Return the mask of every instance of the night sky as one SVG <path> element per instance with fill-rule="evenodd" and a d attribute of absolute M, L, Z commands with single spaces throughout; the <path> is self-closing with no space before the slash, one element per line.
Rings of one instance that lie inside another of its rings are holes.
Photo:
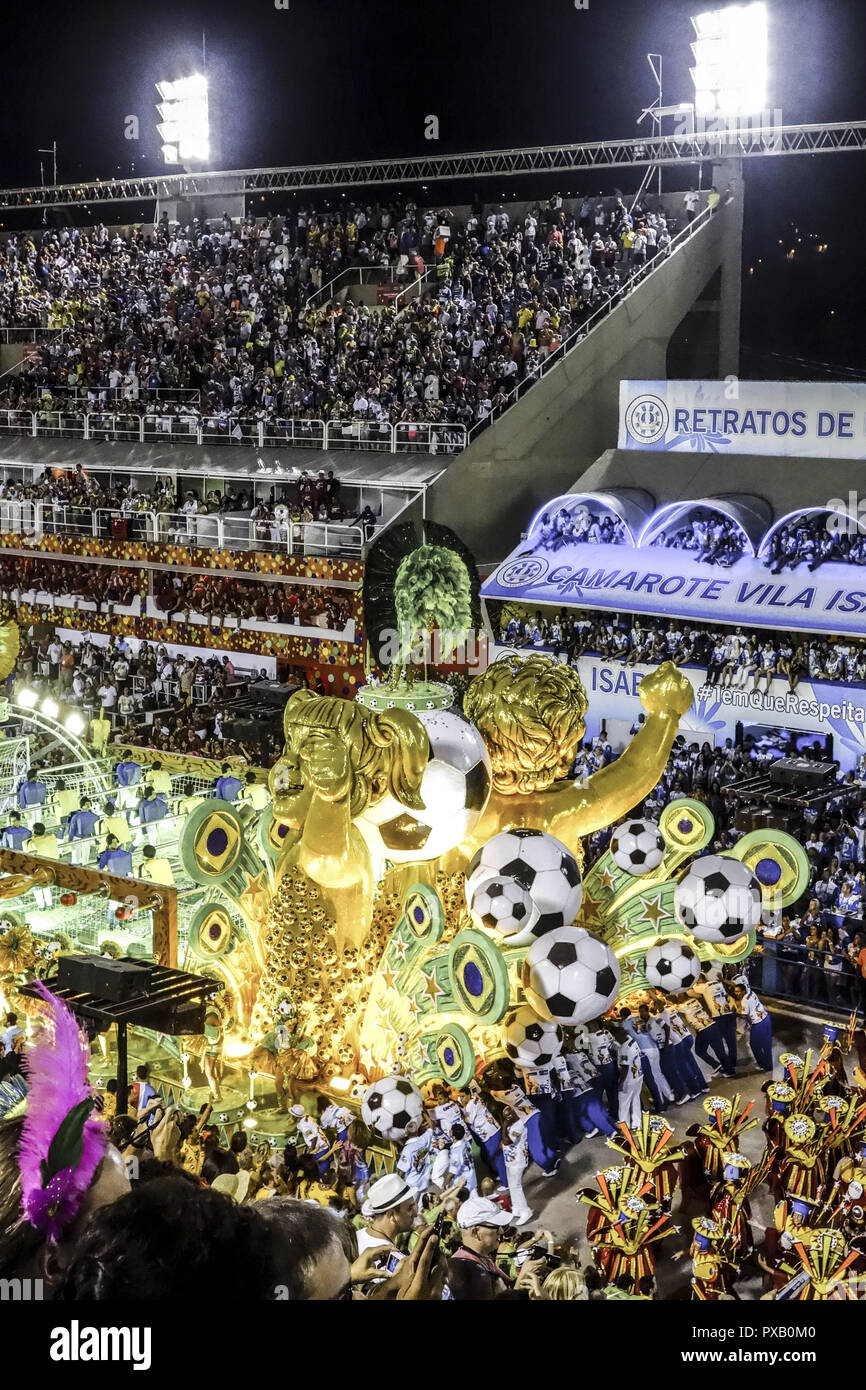
<path fill-rule="evenodd" d="M 632 136 L 638 111 L 655 96 L 646 52 L 663 53 L 666 103 L 690 99 L 690 13 L 710 6 L 688 0 L 590 0 L 588 10 L 575 10 L 573 0 L 463 0 L 442 7 L 387 0 L 351 4 L 343 0 L 289 0 L 289 10 L 277 10 L 272 0 L 203 0 L 130 6 L 60 3 L 5 0 L 4 137 L 0 143 L 0 182 L 6 186 L 38 183 L 40 158 L 50 178 L 50 158 L 36 152 L 57 138 L 60 181 L 162 170 L 153 83 L 200 69 L 204 30 L 211 101 L 213 168 L 239 168 Z M 747 161 L 747 223 L 744 266 L 743 374 L 767 377 L 834 375 L 793 361 L 801 357 L 866 376 L 860 340 L 863 315 L 862 235 L 857 225 L 865 156 L 854 153 Z M 864 0 L 770 0 L 770 102 L 786 124 L 865 117 L 861 75 L 866 35 Z M 582 176 L 561 193 L 613 189 L 615 179 Z M 495 199 L 532 188 L 481 182 L 481 195 Z M 423 139 L 424 116 L 440 117 L 440 141 Z M 124 140 L 124 118 L 132 113 L 140 119 L 140 140 Z M 686 186 L 686 171 L 666 174 L 667 187 Z"/>

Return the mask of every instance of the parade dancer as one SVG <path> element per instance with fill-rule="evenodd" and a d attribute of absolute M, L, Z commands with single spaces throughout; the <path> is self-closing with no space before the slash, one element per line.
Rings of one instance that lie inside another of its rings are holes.
<path fill-rule="evenodd" d="M 678 1177 L 677 1164 L 687 1155 L 684 1148 L 671 1150 L 669 1146 L 675 1132 L 662 1117 L 643 1112 L 639 1129 L 635 1130 L 623 1123 L 619 1125 L 620 1135 L 606 1140 L 607 1146 L 616 1152 L 652 1184 L 655 1203 L 664 1211 L 670 1210 Z"/>
<path fill-rule="evenodd" d="M 688 1252 L 681 1251 L 673 1254 L 672 1259 L 679 1260 L 688 1253 L 692 1267 L 691 1288 L 693 1301 L 714 1301 L 734 1297 L 733 1285 L 737 1274 L 737 1267 L 729 1253 L 727 1232 L 719 1222 L 706 1216 L 694 1218 L 692 1223 L 694 1235 Z"/>
<path fill-rule="evenodd" d="M 724 980 L 708 980 L 705 974 L 701 974 L 692 989 L 692 993 L 703 1001 L 705 1007 L 717 1025 L 717 1038 L 722 1057 L 722 1069 L 725 1075 L 732 1077 L 736 1075 L 737 1057 L 736 1016 Z"/>
<path fill-rule="evenodd" d="M 538 1166 L 546 1176 L 553 1176 L 559 1168 L 558 1152 L 546 1142 L 541 1126 L 539 1113 L 535 1106 L 529 1101 L 524 1091 L 515 1079 L 500 1089 L 495 1081 L 488 1084 L 489 1092 L 494 1099 L 504 1106 L 509 1106 L 521 1117 L 525 1117 L 527 1121 L 525 1132 L 530 1157 Z"/>
<path fill-rule="evenodd" d="M 533 1217 L 523 1189 L 523 1176 L 529 1164 L 530 1158 L 527 1130 L 531 1117 L 518 1113 L 511 1105 L 503 1108 L 503 1137 L 502 1148 L 506 1171 L 513 1226 L 526 1225 Z"/>
<path fill-rule="evenodd" d="M 757 1119 L 749 1118 L 755 1102 L 750 1102 L 743 1110 L 739 1110 L 739 1094 L 731 1100 L 724 1097 L 711 1095 L 703 1100 L 703 1109 L 712 1119 L 704 1126 L 692 1125 L 685 1131 L 688 1137 L 694 1139 L 696 1149 L 702 1160 L 705 1173 L 710 1180 L 718 1181 L 722 1179 L 726 1154 L 738 1151 L 739 1139 L 743 1133 L 757 1125 Z"/>
<path fill-rule="evenodd" d="M 618 1094 L 617 1117 L 618 1122 L 624 1122 L 634 1129 L 640 1126 L 641 1106 L 641 1095 L 644 1079 L 640 1049 L 634 1038 L 620 1026 L 613 1031 L 617 1042 L 616 1056 L 618 1067 Z"/>
<path fill-rule="evenodd" d="M 769 1014 L 756 993 L 749 987 L 739 984 L 732 987 L 736 1010 L 748 1022 L 748 1038 L 750 1048 L 757 1064 L 764 1071 L 773 1072 L 772 1025 Z"/>
<path fill-rule="evenodd" d="M 663 1074 L 660 1064 L 659 1049 L 651 1034 L 642 1025 L 642 1019 L 635 1019 L 630 1010 L 626 1008 L 620 1012 L 621 1026 L 636 1042 L 640 1050 L 640 1062 L 644 1079 L 652 1097 L 654 1107 L 658 1111 L 664 1110 L 667 1103 L 674 1099 L 674 1094 Z"/>
<path fill-rule="evenodd" d="M 502 1187 L 506 1186 L 506 1174 L 504 1158 L 501 1151 L 502 1145 L 502 1129 L 485 1103 L 484 1095 L 478 1082 L 473 1078 L 468 1087 L 461 1090 L 458 1095 L 458 1099 L 465 1123 L 481 1148 L 486 1163 Z"/>

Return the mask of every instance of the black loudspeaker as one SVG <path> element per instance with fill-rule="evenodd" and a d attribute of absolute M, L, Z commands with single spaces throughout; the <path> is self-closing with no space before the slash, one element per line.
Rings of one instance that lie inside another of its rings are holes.
<path fill-rule="evenodd" d="M 59 959 L 57 984 L 80 993 L 88 993 L 115 1003 L 125 1001 L 148 992 L 153 974 L 153 967 L 146 963 L 139 964 L 121 960 L 117 961 L 97 955 L 65 956 Z"/>
<path fill-rule="evenodd" d="M 771 781 L 775 784 L 793 787 L 814 788 L 822 785 L 835 775 L 835 768 L 832 763 L 811 761 L 803 758 L 793 757 L 775 760 L 770 766 L 769 772 Z"/>
<path fill-rule="evenodd" d="M 203 1032 L 206 1013 L 206 1004 L 202 1001 L 178 1001 L 174 1003 L 158 1004 L 141 1012 L 141 1025 L 158 1032 L 170 1035 L 185 1035 L 199 1034 Z"/>

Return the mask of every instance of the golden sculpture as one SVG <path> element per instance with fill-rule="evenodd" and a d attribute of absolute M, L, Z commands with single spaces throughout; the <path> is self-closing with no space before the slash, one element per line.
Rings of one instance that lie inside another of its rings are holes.
<path fill-rule="evenodd" d="M 506 658 L 496 662 L 470 684 L 464 703 L 465 713 L 481 733 L 491 757 L 494 789 L 484 813 L 464 851 L 467 857 L 500 830 L 525 826 L 549 831 L 579 856 L 579 839 L 619 820 L 655 787 L 667 761 L 680 719 L 692 702 L 693 692 L 688 680 L 668 661 L 641 681 L 638 692 L 648 716 L 643 727 L 618 759 L 580 783 L 567 776 L 585 732 L 586 694 L 576 671 L 540 655 L 517 662 Z"/>
<path fill-rule="evenodd" d="M 385 1017 L 375 1003 L 367 1007 L 384 949 L 399 917 L 403 889 L 415 879 L 434 885 L 445 910 L 444 944 L 464 924 L 463 870 L 476 848 L 501 830 L 525 826 L 555 834 L 581 859 L 580 837 L 623 816 L 654 787 L 665 765 L 681 715 L 692 701 L 691 686 L 670 662 L 642 681 L 639 693 L 649 718 L 620 758 L 581 784 L 566 777 L 584 733 L 587 697 L 576 672 L 546 657 L 534 656 L 520 662 L 501 660 L 471 684 L 464 711 L 483 737 L 492 762 L 493 790 L 477 824 L 463 843 L 436 860 L 389 869 L 378 886 L 374 861 L 355 821 L 388 794 L 414 813 L 425 810 L 419 792 L 431 745 L 423 723 L 405 707 L 375 713 L 340 699 L 299 692 L 288 701 L 284 716 L 285 752 L 270 774 L 274 818 L 290 827 L 265 928 L 265 968 L 253 1015 L 252 1036 L 259 1037 L 271 1029 L 282 996 L 290 995 L 299 1024 L 285 1070 L 310 1076 L 356 1072 L 359 1063 L 380 1066 L 393 1050 L 384 1040 Z M 370 1041 L 381 1038 L 378 1059 Z"/>

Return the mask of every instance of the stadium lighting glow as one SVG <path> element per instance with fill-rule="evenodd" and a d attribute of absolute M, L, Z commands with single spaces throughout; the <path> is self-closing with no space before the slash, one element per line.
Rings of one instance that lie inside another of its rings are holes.
<path fill-rule="evenodd" d="M 25 689 L 19 694 L 17 702 L 26 709 L 33 709 L 38 702 L 39 697 L 37 692 L 30 689 Z"/>
<path fill-rule="evenodd" d="M 76 713 L 74 712 L 69 714 L 65 722 L 65 726 L 67 730 L 74 735 L 77 736 L 83 733 L 86 726 L 85 721 Z"/>
<path fill-rule="evenodd" d="M 41 712 L 49 718 L 54 719 L 59 713 L 59 706 L 53 699 L 47 698 L 42 702 L 41 708 Z"/>
<path fill-rule="evenodd" d="M 767 102 L 768 52 L 768 21 L 766 5 L 760 0 L 755 3 L 731 6 L 693 16 L 691 21 L 697 38 L 691 45 L 695 63 L 691 70 L 695 91 L 695 113 L 704 117 L 754 115 L 765 110 Z"/>
<path fill-rule="evenodd" d="M 157 109 L 162 119 L 157 128 L 162 140 L 162 153 L 166 164 L 183 164 L 195 161 L 208 161 L 210 153 L 207 79 L 202 74 L 195 74 L 183 79 L 157 83 L 156 88 L 160 98 Z"/>

